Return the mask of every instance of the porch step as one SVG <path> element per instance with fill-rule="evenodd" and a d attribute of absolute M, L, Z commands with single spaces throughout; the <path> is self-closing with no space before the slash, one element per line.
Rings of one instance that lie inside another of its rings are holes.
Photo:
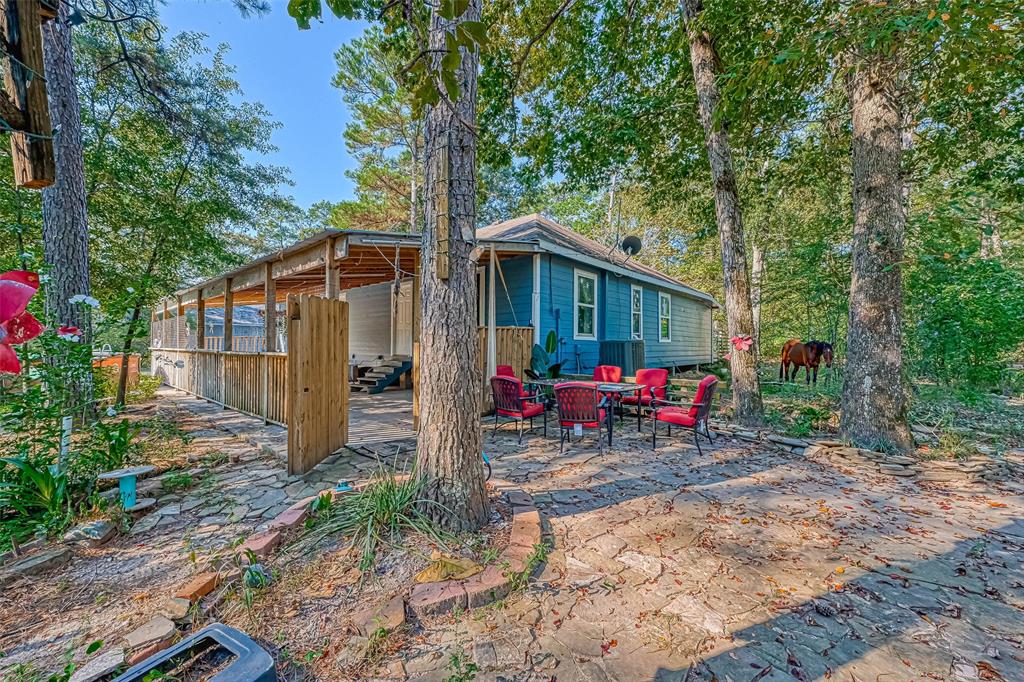
<path fill-rule="evenodd" d="M 412 366 L 411 358 L 407 356 L 392 356 L 391 358 L 379 362 L 356 382 L 350 383 L 351 390 L 363 390 L 372 394 L 380 393 L 386 388 L 398 382 L 403 374 L 411 370 Z"/>

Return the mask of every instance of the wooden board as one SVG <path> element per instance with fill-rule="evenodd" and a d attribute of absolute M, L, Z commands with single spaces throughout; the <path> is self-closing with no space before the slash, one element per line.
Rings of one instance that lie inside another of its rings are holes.
<path fill-rule="evenodd" d="M 306 473 L 327 457 L 345 445 L 348 437 L 348 306 L 346 302 L 302 294 L 297 296 L 289 296 L 287 304 L 288 340 L 287 398 L 288 452 L 288 471 L 291 476 Z"/>

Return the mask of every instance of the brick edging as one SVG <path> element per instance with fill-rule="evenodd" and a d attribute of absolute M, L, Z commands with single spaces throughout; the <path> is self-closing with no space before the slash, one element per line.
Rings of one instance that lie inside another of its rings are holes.
<path fill-rule="evenodd" d="M 513 521 L 510 544 L 498 558 L 498 564 L 509 566 L 505 571 L 495 566 L 488 566 L 483 572 L 463 580 L 415 585 L 405 601 L 411 611 L 418 616 L 443 614 L 458 608 L 474 608 L 486 605 L 505 597 L 511 590 L 512 579 L 504 573 L 522 573 L 542 536 L 542 523 L 540 514 L 529 495 L 505 481 L 496 480 L 489 482 L 493 489 L 505 493 L 513 508 Z M 187 616 L 175 618 L 183 611 L 189 611 L 204 598 L 241 578 L 242 570 L 232 562 L 226 570 L 203 572 L 192 576 L 168 595 L 160 613 L 125 636 L 125 664 L 134 665 L 169 647 L 181 637 L 180 629 L 188 620 Z M 330 488 L 298 501 L 269 522 L 266 530 L 254 533 L 234 549 L 230 557 L 246 564 L 249 550 L 258 560 L 266 560 L 281 544 L 286 532 L 301 525 L 309 517 L 311 504 L 322 495 L 330 493 L 335 500 L 371 485 L 372 480 L 355 485 L 352 491 L 339 492 Z M 400 480 L 408 479 L 408 475 L 395 477 Z M 176 620 L 176 628 L 167 627 Z M 174 608 L 178 613 L 169 613 Z"/>
<path fill-rule="evenodd" d="M 495 564 L 485 568 L 483 572 L 462 580 L 452 580 L 414 585 L 407 599 L 408 608 L 418 617 L 442 615 L 460 609 L 482 607 L 504 598 L 511 592 L 513 579 L 510 574 L 521 573 L 528 567 L 529 559 L 542 539 L 542 518 L 531 497 L 520 489 L 505 481 L 495 480 L 490 482 L 494 489 L 505 494 L 513 508 L 512 527 L 509 546 L 500 554 Z"/>

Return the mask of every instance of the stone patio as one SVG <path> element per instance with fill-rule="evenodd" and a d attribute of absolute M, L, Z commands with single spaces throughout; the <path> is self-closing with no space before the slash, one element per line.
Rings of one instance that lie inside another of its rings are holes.
<path fill-rule="evenodd" d="M 379 679 L 443 680 L 451 674 L 450 655 L 461 654 L 481 667 L 476 680 L 532 681 L 639 680 L 1024 680 L 1024 520 L 1024 486 L 1019 479 L 1000 483 L 928 483 L 886 476 L 822 457 L 810 457 L 722 437 L 700 457 L 684 435 L 651 452 L 649 433 L 640 434 L 629 420 L 616 429 L 615 446 L 600 453 L 592 436 L 558 454 L 558 438 L 528 435 L 520 447 L 511 428 L 486 434 L 485 447 L 497 476 L 516 483 L 529 493 L 548 521 L 555 546 L 541 575 L 527 589 L 495 606 L 418 621 L 398 652 L 381 662 Z M 284 430 L 174 392 L 163 392 L 160 405 L 182 408 L 193 415 L 182 424 L 197 440 L 215 446 L 227 459 L 206 471 L 209 482 L 182 494 L 162 494 L 150 527 L 97 549 L 76 548 L 72 560 L 37 580 L 31 603 L 18 598 L 30 586 L 14 584 L 0 598 L 0 608 L 19 612 L 24 627 L 0 640 L 4 666 L 58 654 L 101 631 L 111 641 L 152 616 L 163 588 L 191 574 L 190 551 L 210 552 L 231 538 L 259 528 L 291 502 L 342 479 L 364 479 L 378 464 L 350 453 L 330 458 L 307 477 L 286 477 L 278 454 Z M 343 645 L 347 635 L 325 626 L 321 636 Z"/>
<path fill-rule="evenodd" d="M 471 655 L 484 672 L 476 680 L 813 680 L 1024 680 L 1024 571 L 1020 558 L 1024 543 L 1024 489 L 1017 480 L 999 486 L 920 484 L 882 475 L 867 475 L 758 445 L 722 439 L 702 457 L 683 438 L 653 454 L 648 435 L 641 438 L 628 420 L 612 450 L 600 455 L 591 438 L 559 457 L 556 441 L 532 437 L 521 449 L 510 432 L 486 439 L 496 475 L 522 484 L 550 521 L 557 546 L 540 581 L 502 609 L 426 624 L 417 638 L 424 642 L 401 657 L 412 680 L 444 680 L 451 651 Z"/>

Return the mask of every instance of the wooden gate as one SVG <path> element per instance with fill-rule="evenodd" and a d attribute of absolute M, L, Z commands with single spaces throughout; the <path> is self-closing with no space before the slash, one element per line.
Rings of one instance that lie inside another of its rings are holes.
<path fill-rule="evenodd" d="M 288 340 L 287 400 L 288 410 L 288 471 L 290 475 L 303 474 L 346 444 L 348 436 L 349 387 L 348 382 L 348 303 L 304 294 L 287 298 Z"/>

